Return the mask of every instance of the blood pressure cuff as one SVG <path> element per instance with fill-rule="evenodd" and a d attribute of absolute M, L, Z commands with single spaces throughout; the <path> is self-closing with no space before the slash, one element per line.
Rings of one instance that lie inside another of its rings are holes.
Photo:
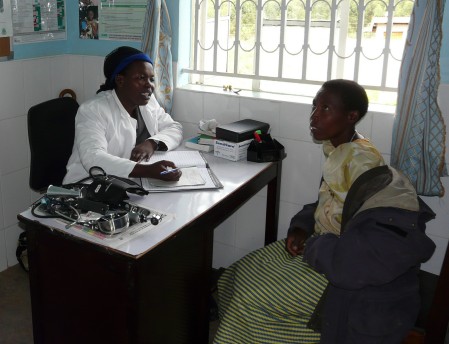
<path fill-rule="evenodd" d="M 92 183 L 88 185 L 85 197 L 90 200 L 105 203 L 111 205 L 117 205 L 129 198 L 127 193 L 133 193 L 141 196 L 149 194 L 148 192 L 135 182 L 129 179 L 111 175 L 106 175 L 105 171 L 101 168 L 96 166 L 90 169 L 89 172 Z M 96 172 L 94 171 L 99 171 L 100 173 Z"/>
<path fill-rule="evenodd" d="M 112 205 L 116 205 L 129 198 L 125 189 L 120 186 L 106 180 L 95 180 L 87 187 L 86 198 L 96 202 L 100 202 Z"/>

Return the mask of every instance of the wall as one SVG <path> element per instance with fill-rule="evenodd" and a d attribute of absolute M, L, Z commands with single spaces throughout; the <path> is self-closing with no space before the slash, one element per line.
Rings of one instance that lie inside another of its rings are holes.
<path fill-rule="evenodd" d="M 38 196 L 28 188 L 29 164 L 29 151 L 27 137 L 26 113 L 31 106 L 46 100 L 57 97 L 62 89 L 71 88 L 75 91 L 80 102 L 93 96 L 103 80 L 102 69 L 103 57 L 59 55 L 54 57 L 4 62 L 0 63 L 0 81 L 1 85 L 0 100 L 0 240 L 0 271 L 18 263 L 15 257 L 18 236 L 21 230 L 18 226 L 16 215 L 27 208 Z M 72 66 L 68 70 L 67 66 Z"/>

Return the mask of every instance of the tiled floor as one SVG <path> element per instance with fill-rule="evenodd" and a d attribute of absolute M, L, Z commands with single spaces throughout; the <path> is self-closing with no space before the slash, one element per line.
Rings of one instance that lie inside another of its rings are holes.
<path fill-rule="evenodd" d="M 29 292 L 29 284 L 28 275 L 18 264 L 0 273 L 0 344 L 33 344 L 31 310 L 31 304 Z M 422 286 L 422 292 L 425 294 L 433 292 L 434 287 L 429 278 L 425 278 L 425 282 Z M 214 335 L 218 326 L 219 321 L 210 321 L 210 338 L 209 343 L 212 343 Z M 444 344 L 449 344 L 449 337 L 448 335 Z"/>
<path fill-rule="evenodd" d="M 33 343 L 31 308 L 31 303 L 30 299 L 28 274 L 18 264 L 0 273 L 0 343 L 5 344 L 29 344 Z"/>
<path fill-rule="evenodd" d="M 29 291 L 29 283 L 28 274 L 18 264 L 0 273 L 0 344 L 33 344 L 33 339 L 32 328 L 31 303 Z M 210 343 L 212 343 L 214 335 L 218 325 L 218 321 L 212 321 L 210 324 Z"/>

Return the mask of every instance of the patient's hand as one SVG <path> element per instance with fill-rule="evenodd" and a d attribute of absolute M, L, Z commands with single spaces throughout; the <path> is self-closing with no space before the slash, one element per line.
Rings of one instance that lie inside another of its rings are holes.
<path fill-rule="evenodd" d="M 286 249 L 294 258 L 298 255 L 302 255 L 304 251 L 305 243 L 309 236 L 307 232 L 300 228 L 297 227 L 292 230 L 290 230 L 287 236 L 286 243 Z"/>

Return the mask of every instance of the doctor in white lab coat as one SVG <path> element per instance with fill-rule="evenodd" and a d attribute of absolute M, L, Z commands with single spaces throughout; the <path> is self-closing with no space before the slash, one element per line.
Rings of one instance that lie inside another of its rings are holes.
<path fill-rule="evenodd" d="M 119 47 L 106 56 L 104 66 L 106 81 L 100 88 L 96 97 L 81 104 L 75 119 L 75 139 L 72 154 L 67 165 L 67 173 L 62 183 L 66 184 L 76 182 L 88 176 L 89 169 L 94 166 L 98 166 L 104 169 L 106 173 L 123 177 L 149 177 L 167 180 L 179 180 L 181 173 L 180 169 L 174 172 L 160 175 L 163 170 L 176 167 L 173 162 L 165 161 L 153 164 L 141 164 L 146 160 L 157 150 L 170 150 L 175 148 L 182 142 L 182 125 L 171 118 L 158 103 L 153 94 L 154 86 L 154 76 L 153 63 L 147 55 L 136 49 L 129 47 Z"/>

